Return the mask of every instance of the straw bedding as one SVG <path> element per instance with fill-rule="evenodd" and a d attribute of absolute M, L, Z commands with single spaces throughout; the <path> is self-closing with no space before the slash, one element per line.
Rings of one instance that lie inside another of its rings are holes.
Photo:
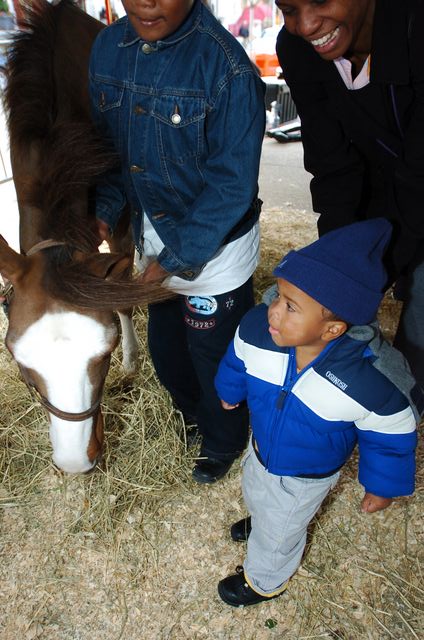
<path fill-rule="evenodd" d="M 188 449 L 182 437 L 182 420 L 159 385 L 146 352 L 145 311 L 136 312 L 142 354 L 139 372 L 132 382 L 122 378 L 118 351 L 114 357 L 105 390 L 106 442 L 102 465 L 88 476 L 64 476 L 53 469 L 45 413 L 31 399 L 3 345 L 0 352 L 1 377 L 0 382 L 0 521 L 0 636 L 5 640 L 119 640 L 193 639 L 234 640 L 296 640 L 326 638 L 345 640 L 416 639 L 424 637 L 423 540 L 422 506 L 424 494 L 422 445 L 418 457 L 417 491 L 412 499 L 400 499 L 386 511 L 370 516 L 358 512 L 362 489 L 356 480 L 356 459 L 346 465 L 340 483 L 312 524 L 304 560 L 285 595 L 264 605 L 242 609 L 230 609 L 217 598 L 216 583 L 242 561 L 245 545 L 232 543 L 227 530 L 231 523 L 246 515 L 241 497 L 239 469 L 237 463 L 226 478 L 213 487 L 198 486 L 191 481 L 190 473 L 197 447 Z M 283 252 L 315 239 L 315 225 L 312 216 L 297 212 L 267 211 L 262 215 L 263 255 L 256 279 L 258 297 L 272 281 L 271 269 Z M 392 338 L 400 306 L 387 295 L 380 314 L 383 331 Z"/>

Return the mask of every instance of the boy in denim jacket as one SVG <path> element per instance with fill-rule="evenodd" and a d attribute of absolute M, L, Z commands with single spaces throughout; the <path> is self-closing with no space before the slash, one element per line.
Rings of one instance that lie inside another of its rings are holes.
<path fill-rule="evenodd" d="M 202 437 L 201 456 L 193 471 L 194 480 L 208 484 L 222 477 L 246 445 L 248 430 L 247 407 L 241 407 L 230 414 L 223 410 L 214 390 L 213 382 L 219 362 L 242 316 L 254 303 L 251 276 L 258 262 L 260 202 L 257 197 L 259 162 L 265 122 L 264 93 L 263 84 L 241 46 L 220 24 L 200 0 L 122 0 L 127 15 L 102 31 L 95 41 L 90 62 L 90 90 L 93 114 L 100 132 L 111 140 L 120 157 L 121 170 L 109 175 L 97 189 L 96 210 L 101 238 L 108 238 L 126 205 L 130 204 L 135 245 L 138 251 L 142 282 L 161 281 L 178 295 L 168 302 L 150 306 L 148 332 L 149 348 L 159 379 L 171 394 L 187 425 L 196 424 Z"/>
<path fill-rule="evenodd" d="M 333 230 L 302 250 L 289 252 L 276 268 L 279 296 L 269 306 L 259 305 L 246 314 L 218 370 L 216 387 L 225 409 L 232 410 L 246 398 L 251 414 L 252 438 L 243 466 L 243 495 L 251 516 L 234 524 L 230 531 L 234 540 L 248 540 L 247 557 L 237 573 L 219 581 L 218 590 L 223 601 L 233 606 L 254 604 L 280 595 L 300 563 L 306 541 L 307 527 L 329 491 L 336 485 L 340 470 L 358 443 L 359 449 L 359 480 L 366 490 L 360 509 L 369 513 L 387 508 L 394 497 L 408 495 L 414 491 L 416 424 L 423 407 L 422 394 L 412 377 L 402 355 L 382 340 L 375 325 L 370 324 L 375 318 L 387 277 L 381 259 L 390 238 L 391 224 L 384 219 L 378 218 Z"/>

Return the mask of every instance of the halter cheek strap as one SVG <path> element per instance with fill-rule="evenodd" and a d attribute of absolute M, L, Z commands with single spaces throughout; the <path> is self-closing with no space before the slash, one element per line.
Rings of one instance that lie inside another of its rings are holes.
<path fill-rule="evenodd" d="M 66 243 L 62 241 L 58 241 L 51 239 L 47 239 L 37 243 L 26 252 L 26 256 L 30 256 L 44 249 L 53 247 L 58 246 L 62 246 L 66 244 Z"/>
<path fill-rule="evenodd" d="M 25 255 L 30 256 L 44 249 L 53 247 L 58 246 L 62 246 L 66 244 L 65 242 L 53 240 L 54 239 L 47 239 L 37 243 L 32 247 L 28 251 Z M 0 285 L 0 297 L 5 299 L 3 303 L 7 314 L 7 308 L 10 302 L 11 298 L 13 294 L 13 284 L 9 281 Z"/>

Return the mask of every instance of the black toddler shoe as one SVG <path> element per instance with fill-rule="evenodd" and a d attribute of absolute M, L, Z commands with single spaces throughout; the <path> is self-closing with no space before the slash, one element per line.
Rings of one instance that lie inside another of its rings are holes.
<path fill-rule="evenodd" d="M 252 605 L 273 599 L 280 596 L 283 592 L 268 597 L 254 591 L 246 582 L 242 566 L 237 566 L 236 569 L 237 573 L 225 578 L 218 583 L 218 591 L 219 595 L 224 602 L 231 606 L 238 607 Z"/>
<path fill-rule="evenodd" d="M 211 458 L 206 458 L 204 459 L 199 459 L 196 464 L 192 472 L 193 479 L 197 482 L 203 484 L 213 483 L 222 478 L 230 469 L 235 459 L 229 460 L 222 460 Z"/>
<path fill-rule="evenodd" d="M 230 530 L 230 534 L 233 541 L 240 542 L 246 542 L 248 538 L 251 531 L 251 516 L 240 520 L 232 525 Z"/>

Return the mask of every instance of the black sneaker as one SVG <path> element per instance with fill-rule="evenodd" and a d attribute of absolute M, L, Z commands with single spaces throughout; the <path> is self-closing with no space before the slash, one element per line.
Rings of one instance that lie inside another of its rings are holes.
<path fill-rule="evenodd" d="M 197 482 L 203 484 L 213 483 L 225 476 L 233 464 L 234 460 L 222 460 L 211 458 L 207 458 L 203 459 L 198 459 L 192 472 L 193 479 Z"/>
<path fill-rule="evenodd" d="M 278 597 L 284 593 L 284 590 L 275 595 L 267 596 L 260 594 L 252 589 L 245 580 L 244 571 L 242 566 L 238 566 L 236 569 L 237 573 L 229 576 L 225 578 L 218 583 L 218 594 L 225 603 L 231 606 L 238 607 L 246 606 L 261 603 Z"/>
<path fill-rule="evenodd" d="M 231 526 L 230 533 L 232 540 L 238 542 L 246 542 L 248 538 L 251 531 L 251 517 L 249 516 L 238 521 Z"/>

